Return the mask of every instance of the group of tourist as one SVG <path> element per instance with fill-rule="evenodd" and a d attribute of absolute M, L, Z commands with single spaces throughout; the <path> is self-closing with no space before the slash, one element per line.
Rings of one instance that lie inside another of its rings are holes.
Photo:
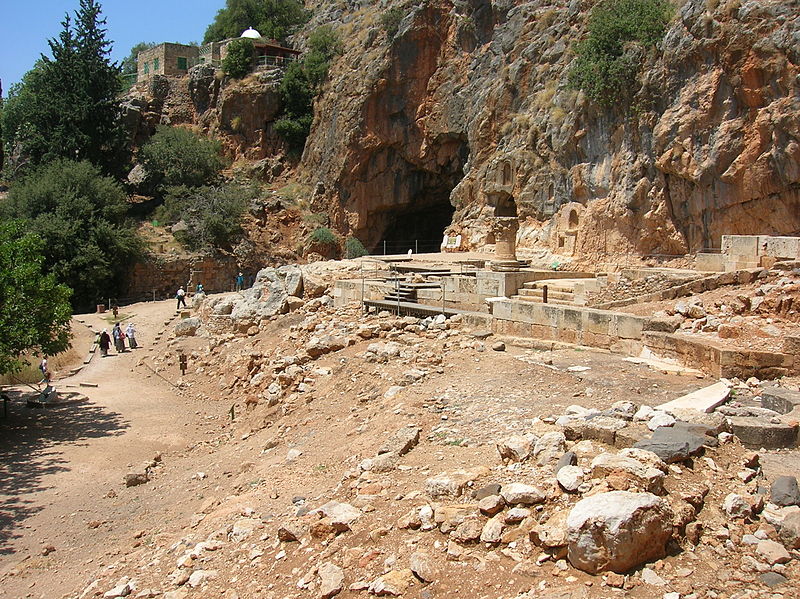
<path fill-rule="evenodd" d="M 118 322 L 113 327 L 111 334 L 105 328 L 97 337 L 96 342 L 99 347 L 101 352 L 101 356 L 106 357 L 111 346 L 112 340 L 116 351 L 119 353 L 126 351 L 126 338 L 130 349 L 136 349 L 138 346 L 136 339 L 136 329 L 133 323 L 129 323 L 124 331 Z"/>

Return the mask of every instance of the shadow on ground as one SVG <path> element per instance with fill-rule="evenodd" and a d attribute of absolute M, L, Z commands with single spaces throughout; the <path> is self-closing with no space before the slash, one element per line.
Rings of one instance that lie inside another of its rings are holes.
<path fill-rule="evenodd" d="M 31 494 L 51 488 L 45 481 L 47 476 L 69 469 L 59 447 L 63 443 L 78 443 L 88 439 L 122 434 L 129 426 L 119 413 L 109 411 L 93 404 L 83 396 L 73 400 L 69 394 L 61 394 L 58 402 L 43 408 L 26 408 L 26 399 L 32 394 L 11 391 L 6 393 L 12 398 L 7 417 L 2 417 L 2 407 L 0 407 L 0 554 L 12 554 L 11 541 L 20 537 L 18 530 L 24 525 L 24 521 L 42 509 L 32 498 Z"/>

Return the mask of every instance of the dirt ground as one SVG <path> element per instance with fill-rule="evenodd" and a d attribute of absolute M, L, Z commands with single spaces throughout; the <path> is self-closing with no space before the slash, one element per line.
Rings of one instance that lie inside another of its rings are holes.
<path fill-rule="evenodd" d="M 461 468 L 488 466 L 492 473 L 482 484 L 504 477 L 494 444 L 509 434 L 535 431 L 541 418 L 560 414 L 571 404 L 602 409 L 621 399 L 654 406 L 714 381 L 659 373 L 609 353 L 573 350 L 542 352 L 516 347 L 493 351 L 467 331 L 430 342 L 411 334 L 397 334 L 409 355 L 399 360 L 376 362 L 364 358 L 368 339 L 318 359 L 298 390 L 277 405 L 248 408 L 243 384 L 251 375 L 236 358 L 253 355 L 290 356 L 298 351 L 305 325 L 302 315 L 280 316 L 255 335 L 226 336 L 211 349 L 206 338 L 172 339 L 168 334 L 177 318 L 172 301 L 134 305 L 124 311 L 136 325 L 140 349 L 102 358 L 98 355 L 77 375 L 56 380 L 57 389 L 71 400 L 37 411 L 15 404 L 0 425 L 0 597 L 80 597 L 102 595 L 123 575 L 137 578 L 138 589 L 154 589 L 144 596 L 157 596 L 177 587 L 167 583 L 182 552 L 204 539 L 225 539 L 236 519 L 256 514 L 265 532 L 251 545 L 217 551 L 199 560 L 217 578 L 178 597 L 314 597 L 297 582 L 307 573 L 309 556 L 337 556 L 366 571 L 381 563 L 391 567 L 412 542 L 393 524 L 410 507 L 427 477 Z M 464 592 L 487 597 L 506 597 L 560 582 L 558 571 L 542 580 L 511 574 L 512 560 L 497 552 L 453 563 L 447 576 L 426 589 L 417 586 L 408 597 L 454 596 Z M 345 495 L 369 512 L 370 527 L 355 532 L 345 548 L 339 538 L 316 547 L 294 544 L 284 550 L 268 530 L 296 513 L 298 505 L 314 506 Z M 406 423 L 420 426 L 424 438 L 391 475 L 352 479 L 350 473 L 364 458 L 373 456 L 386 438 Z M 572 581 L 585 596 L 604 597 L 617 593 L 579 572 Z M 127 488 L 122 478 L 159 454 L 149 483 Z M 344 328 L 361 320 L 358 310 L 338 310 L 324 315 L 325 326 Z M 97 314 L 80 317 L 91 329 L 108 325 Z M 177 350 L 189 355 L 189 372 L 181 376 Z M 641 585 L 626 596 L 656 597 Z M 367 596 L 345 588 L 340 597 Z M 409 385 L 410 370 L 425 373 Z M 442 551 L 426 536 L 430 552 Z M 687 553 L 681 563 L 699 559 Z"/>

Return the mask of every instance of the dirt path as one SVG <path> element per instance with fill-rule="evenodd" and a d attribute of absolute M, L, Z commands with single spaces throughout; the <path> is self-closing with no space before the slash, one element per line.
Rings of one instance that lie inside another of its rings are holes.
<path fill-rule="evenodd" d="M 148 524 L 144 515 L 153 511 L 147 500 L 141 502 L 115 499 L 128 491 L 121 483 L 125 473 L 161 452 L 181 450 L 196 433 L 194 407 L 176 394 L 171 384 L 136 363 L 148 359 L 155 336 L 165 328 L 165 322 L 174 317 L 174 304 L 170 302 L 136 304 L 125 309 L 137 326 L 140 349 L 102 358 L 98 354 L 78 375 L 55 381 L 61 395 L 79 391 L 88 398 L 41 410 L 31 410 L 20 404 L 13 405 L 9 418 L 0 419 L 0 565 L 0 597 L 55 597 L 55 590 L 75 587 L 66 583 L 97 567 L 90 556 L 98 555 L 98 545 L 105 545 L 110 551 L 136 527 Z M 81 317 L 93 329 L 111 326 L 97 315 Z M 77 387 L 80 382 L 98 385 L 94 387 Z"/>

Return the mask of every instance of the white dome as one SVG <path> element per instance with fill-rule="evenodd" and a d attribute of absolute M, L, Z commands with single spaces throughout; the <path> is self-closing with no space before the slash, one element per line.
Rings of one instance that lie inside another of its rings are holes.
<path fill-rule="evenodd" d="M 260 39 L 262 35 L 258 31 L 250 27 L 240 35 L 241 38 Z"/>

